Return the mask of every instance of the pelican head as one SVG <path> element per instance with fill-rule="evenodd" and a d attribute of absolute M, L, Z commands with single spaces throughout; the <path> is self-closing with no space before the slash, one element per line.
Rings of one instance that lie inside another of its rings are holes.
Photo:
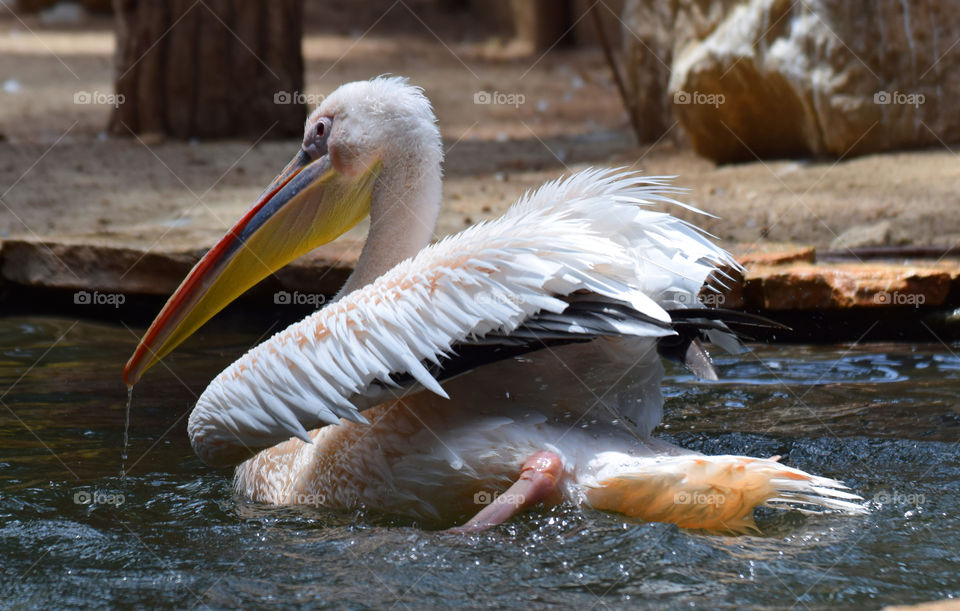
<path fill-rule="evenodd" d="M 219 311 L 265 277 L 318 246 L 331 242 L 369 215 L 372 227 L 357 265 L 341 294 L 365 285 L 403 259 L 413 255 L 430 241 L 440 209 L 442 146 L 431 105 L 420 89 L 400 78 L 384 77 L 346 84 L 331 93 L 307 119 L 301 148 L 242 218 L 198 262 L 158 314 L 124 369 L 124 381 L 132 387 L 146 370 L 182 342 Z"/>

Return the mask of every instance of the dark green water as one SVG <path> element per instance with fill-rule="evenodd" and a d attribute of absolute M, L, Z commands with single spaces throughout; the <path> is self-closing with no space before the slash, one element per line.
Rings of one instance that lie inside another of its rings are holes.
<path fill-rule="evenodd" d="M 191 453 L 184 424 L 195 397 L 218 370 L 258 339 L 259 335 L 210 330 L 151 372 L 135 392 L 127 480 L 119 480 L 125 398 L 119 372 L 137 339 L 126 328 L 48 318 L 5 318 L 0 327 L 0 607 L 18 609 L 300 607 L 521 607 L 557 605 L 577 607 L 825 608 L 839 605 L 863 608 L 960 596 L 960 365 L 959 350 L 941 344 L 758 348 L 751 356 L 720 359 L 723 383 L 699 383 L 678 369 L 670 369 L 665 434 L 677 442 L 709 453 L 782 454 L 789 465 L 844 480 L 871 503 L 872 513 L 864 517 L 762 511 L 758 516 L 762 536 L 722 537 L 689 532 L 664 524 L 627 523 L 617 516 L 571 508 L 545 509 L 476 537 L 421 531 L 413 525 L 379 516 L 260 506 L 232 497 L 228 473 L 205 468 Z"/>

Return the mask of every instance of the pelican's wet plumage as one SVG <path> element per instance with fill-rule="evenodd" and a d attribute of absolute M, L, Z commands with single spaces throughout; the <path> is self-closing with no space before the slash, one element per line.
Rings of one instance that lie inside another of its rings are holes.
<path fill-rule="evenodd" d="M 697 297 L 709 276 L 738 265 L 694 226 L 653 208 L 680 204 L 670 178 L 592 168 L 546 184 L 523 197 L 502 216 L 429 245 L 440 207 L 442 148 L 430 104 L 420 90 L 395 77 L 347 84 L 331 94 L 307 121 L 303 150 L 274 183 L 282 185 L 309 170 L 321 176 L 298 192 L 270 190 L 258 204 L 301 221 L 285 223 L 282 240 L 259 225 L 242 226 L 252 257 L 271 262 L 337 237 L 369 209 L 371 230 L 354 272 L 334 302 L 255 347 L 216 377 L 197 402 L 187 427 L 196 453 L 211 465 L 237 465 L 236 489 L 260 502 L 368 508 L 451 524 L 477 513 L 467 526 L 480 528 L 500 521 L 535 502 L 570 502 L 693 528 L 739 531 L 752 526 L 752 509 L 760 504 L 856 512 L 862 509 L 838 481 L 812 476 L 769 459 L 701 455 L 650 437 L 662 414 L 660 351 L 687 360 L 700 375 L 714 374 L 700 339 L 735 350 L 735 315 L 701 307 Z M 178 291 L 145 338 L 181 337 L 169 328 L 186 317 Z M 174 340 L 145 340 L 139 355 L 172 349 Z M 213 280 L 204 290 L 226 302 L 232 293 Z M 150 364 L 135 356 L 128 366 L 134 378 Z M 269 273 L 268 264 L 252 281 Z"/>

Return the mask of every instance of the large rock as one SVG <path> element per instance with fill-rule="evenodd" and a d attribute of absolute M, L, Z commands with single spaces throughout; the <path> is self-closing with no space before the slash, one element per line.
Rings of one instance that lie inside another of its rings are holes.
<path fill-rule="evenodd" d="M 640 133 L 636 134 L 640 142 L 653 142 L 668 134 L 678 135 L 672 130 L 676 123 L 667 90 L 671 69 L 670 65 L 674 40 L 675 3 L 652 0 L 625 0 L 623 8 L 622 19 L 625 30 L 622 35 L 625 72 L 625 85 L 634 102 L 639 121 Z"/>
<path fill-rule="evenodd" d="M 935 146 L 960 140 L 960 53 L 952 47 L 960 37 L 960 2 L 911 0 L 877 0 L 873 2 L 850 2 L 846 0 L 674 0 L 666 4 L 657 0 L 629 0 L 623 10 L 627 28 L 640 33 L 639 38 L 626 36 L 627 44 L 656 53 L 657 59 L 670 65 L 668 94 L 676 116 L 697 152 L 720 162 L 776 156 L 809 155 L 843 156 L 910 147 Z M 662 24 L 665 10 L 673 16 L 669 48 L 645 33 L 651 19 Z M 660 70 L 650 69 L 651 78 L 661 78 Z"/>

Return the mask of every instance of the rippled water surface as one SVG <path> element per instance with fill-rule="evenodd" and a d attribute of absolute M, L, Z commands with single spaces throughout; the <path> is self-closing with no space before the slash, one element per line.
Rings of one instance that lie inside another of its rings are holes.
<path fill-rule="evenodd" d="M 479 536 L 468 537 L 418 530 L 413 524 L 368 514 L 337 514 L 314 509 L 276 509 L 233 497 L 227 473 L 206 468 L 195 458 L 186 439 L 185 420 L 196 395 L 221 368 L 259 338 L 255 334 L 209 331 L 153 371 L 135 391 L 127 480 L 120 479 L 125 393 L 119 373 L 136 340 L 127 328 L 47 318 L 0 318 L 0 607 L 49 609 L 101 606 L 168 608 L 256 606 L 309 607 L 332 603 L 348 608 L 470 606 L 684 607 L 819 608 L 840 604 L 863 608 L 960 596 L 960 360 L 957 348 L 942 345 L 780 346 L 758 348 L 738 359 L 721 358 L 722 383 L 700 383 L 679 369 L 669 369 L 667 415 L 662 433 L 676 442 L 709 453 L 783 455 L 787 464 L 842 480 L 871 502 L 872 513 L 865 517 L 763 511 L 758 514 L 759 536 L 724 537 L 686 531 L 664 524 L 628 523 L 616 516 L 572 508 L 543 509 Z"/>

